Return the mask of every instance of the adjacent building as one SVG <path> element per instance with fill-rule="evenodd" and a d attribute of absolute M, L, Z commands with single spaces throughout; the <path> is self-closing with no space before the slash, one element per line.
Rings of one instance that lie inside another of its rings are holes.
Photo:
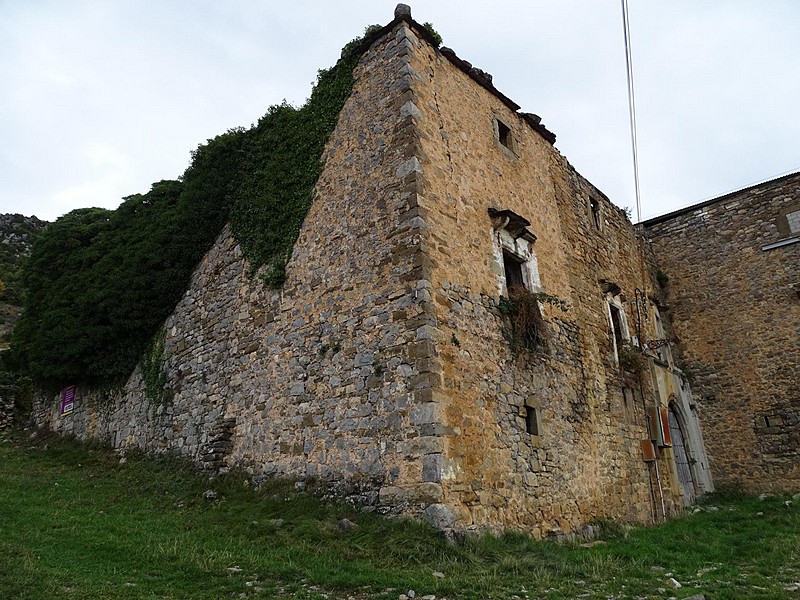
<path fill-rule="evenodd" d="M 800 489 L 800 173 L 793 173 L 643 222 L 644 229 L 665 278 L 669 313 L 677 338 L 682 370 L 691 379 L 696 405 L 703 427 L 714 477 L 718 484 L 746 487 L 752 491 L 795 490 Z"/>

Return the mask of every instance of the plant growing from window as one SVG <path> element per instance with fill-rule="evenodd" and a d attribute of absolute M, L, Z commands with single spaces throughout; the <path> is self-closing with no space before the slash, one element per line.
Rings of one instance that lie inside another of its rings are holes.
<path fill-rule="evenodd" d="M 639 348 L 635 347 L 628 341 L 624 341 L 618 349 L 618 358 L 621 369 L 627 372 L 635 374 L 639 374 L 643 372 L 646 364 L 646 360 Z"/>
<path fill-rule="evenodd" d="M 545 322 L 541 312 L 540 304 L 544 303 L 556 306 L 565 313 L 569 309 L 566 301 L 546 293 L 540 292 L 532 292 L 517 284 L 509 288 L 508 297 L 501 297 L 499 301 L 499 309 L 505 323 L 503 330 L 504 337 L 509 341 L 514 352 L 531 351 L 543 349 L 546 343 L 545 334 Z"/>

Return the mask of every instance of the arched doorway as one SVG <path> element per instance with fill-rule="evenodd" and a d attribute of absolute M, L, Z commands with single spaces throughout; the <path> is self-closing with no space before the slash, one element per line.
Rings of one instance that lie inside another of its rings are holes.
<path fill-rule="evenodd" d="M 677 473 L 683 492 L 683 500 L 686 505 L 690 505 L 694 502 L 696 495 L 696 489 L 689 455 L 687 451 L 685 437 L 679 421 L 678 415 L 673 404 L 669 405 L 668 418 L 669 426 L 672 438 L 674 456 Z"/>

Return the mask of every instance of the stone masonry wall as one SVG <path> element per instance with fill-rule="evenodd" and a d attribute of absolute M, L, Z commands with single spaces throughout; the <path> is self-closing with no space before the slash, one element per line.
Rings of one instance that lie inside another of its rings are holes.
<path fill-rule="evenodd" d="M 13 399 L 8 396 L 4 396 L 0 395 L 0 431 L 3 431 L 12 427 L 14 417 L 14 406 Z"/>
<path fill-rule="evenodd" d="M 108 397 L 79 393 L 74 414 L 60 419 L 55 401 L 41 405 L 37 421 L 63 432 L 110 439 L 116 446 L 137 446 L 156 451 L 176 450 L 193 459 L 214 467 L 237 465 L 257 476 L 283 475 L 324 479 L 345 493 L 363 493 L 360 501 L 385 504 L 413 514 L 441 500 L 441 485 L 422 481 L 423 455 L 437 445 L 433 438 L 422 439 L 416 431 L 431 419 L 428 401 L 430 349 L 425 327 L 429 310 L 422 301 L 427 285 L 418 251 L 420 239 L 413 201 L 418 168 L 411 149 L 414 143 L 409 117 L 402 112 L 411 84 L 405 72 L 411 51 L 401 22 L 366 53 L 355 72 L 356 84 L 325 151 L 326 167 L 316 187 L 315 198 L 287 268 L 288 278 L 280 293 L 266 289 L 257 278 L 251 280 L 237 245 L 227 228 L 195 272 L 190 288 L 165 324 L 164 365 L 167 373 L 169 401 L 159 405 L 143 395 L 140 374 L 134 373 L 123 395 Z"/>
<path fill-rule="evenodd" d="M 444 52 L 412 38 L 417 47 L 411 65 L 416 95 L 408 109 L 418 127 L 421 146 L 417 151 L 422 173 L 417 198 L 427 240 L 423 249 L 431 264 L 431 302 L 437 319 L 429 331 L 435 347 L 437 376 L 431 390 L 446 443 L 442 453 L 427 455 L 422 475 L 429 481 L 442 483 L 446 504 L 454 513 L 441 515 L 441 523 L 483 527 L 489 525 L 526 529 L 535 535 L 574 530 L 595 519 L 608 518 L 646 521 L 659 512 L 652 498 L 656 486 L 641 455 L 641 440 L 648 437 L 643 402 L 657 403 L 655 386 L 647 379 L 628 395 L 611 343 L 612 337 L 601 280 L 616 282 L 628 296 L 651 279 L 632 226 L 623 214 L 572 169 L 544 137 L 496 95 L 477 83 Z M 512 210 L 530 221 L 541 286 L 546 292 L 570 302 L 568 313 L 543 305 L 548 330 L 546 350 L 514 357 L 503 334 L 504 323 L 498 310 L 499 280 L 503 272 L 494 252 L 492 223 L 486 211 L 489 207 Z M 540 435 L 527 434 L 524 413 L 534 407 L 540 413 Z M 500 143 L 495 117 L 511 128 L 512 150 Z M 601 205 L 601 230 L 591 224 L 590 196 Z M 677 491 L 664 499 L 667 510 L 675 507 Z M 669 491 L 675 484 L 667 477 L 662 485 Z"/>
<path fill-rule="evenodd" d="M 660 267 L 668 277 L 667 298 L 675 330 L 680 342 L 683 368 L 691 375 L 699 413 L 704 426 L 713 472 L 718 483 L 743 485 L 754 491 L 800 489 L 800 297 L 800 243 L 791 243 L 770 249 L 768 245 L 792 238 L 784 215 L 800 209 L 800 173 L 758 185 L 643 224 Z"/>

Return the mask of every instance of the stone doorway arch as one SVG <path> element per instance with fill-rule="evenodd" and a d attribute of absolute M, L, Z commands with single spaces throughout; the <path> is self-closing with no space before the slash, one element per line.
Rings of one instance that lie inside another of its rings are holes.
<path fill-rule="evenodd" d="M 675 404 L 671 402 L 669 405 L 668 416 L 668 421 L 672 440 L 674 457 L 677 474 L 683 493 L 683 503 L 688 506 L 694 503 L 697 495 L 696 479 L 693 470 L 693 461 L 689 447 L 689 442 L 685 434 L 685 430 L 681 425 L 681 420 Z"/>

